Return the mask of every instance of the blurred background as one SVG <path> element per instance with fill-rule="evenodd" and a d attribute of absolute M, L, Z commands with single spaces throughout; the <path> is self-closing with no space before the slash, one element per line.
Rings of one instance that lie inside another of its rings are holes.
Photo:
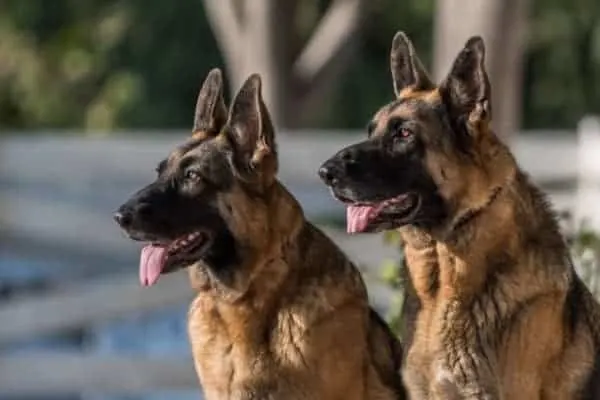
<path fill-rule="evenodd" d="M 600 221 L 600 45 L 600 2 L 593 0 L 192 0 L 168 2 L 151 0 L 1 0 L 0 5 L 0 399 L 146 400 L 202 398 L 191 361 L 185 326 L 186 307 L 193 295 L 183 273 L 165 277 L 154 288 L 140 289 L 137 276 L 139 245 L 125 239 L 110 216 L 125 198 L 153 178 L 156 163 L 190 131 L 197 92 L 208 70 L 220 66 L 226 73 L 230 96 L 250 73 L 259 72 L 263 77 L 265 99 L 278 129 L 282 161 L 281 178 L 301 201 L 310 219 L 325 229 L 363 269 L 374 306 L 394 323 L 402 297 L 397 277 L 399 254 L 397 237 L 377 235 L 345 236 L 343 207 L 334 201 L 316 177 L 316 167 L 336 150 L 364 135 L 364 127 L 375 109 L 393 99 L 388 60 L 392 37 L 399 28 L 407 32 L 435 79 L 441 79 L 469 35 L 480 34 L 486 40 L 488 70 L 492 81 L 495 131 L 512 146 L 520 163 L 548 193 L 563 218 L 578 270 L 596 292 Z"/>

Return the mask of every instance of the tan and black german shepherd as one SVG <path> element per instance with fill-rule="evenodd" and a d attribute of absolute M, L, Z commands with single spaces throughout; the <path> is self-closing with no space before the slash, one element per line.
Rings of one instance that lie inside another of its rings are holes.
<path fill-rule="evenodd" d="M 257 75 L 250 76 L 236 95 L 228 115 L 224 104 L 221 72 L 216 69 L 209 74 L 200 91 L 192 136 L 160 163 L 156 180 L 132 196 L 114 217 L 132 239 L 147 242 L 141 253 L 140 275 L 143 285 L 152 285 L 165 273 L 187 267 L 197 295 L 189 310 L 189 332 L 195 364 L 206 398 L 210 400 L 297 400 L 404 399 L 400 373 L 401 348 L 399 343 L 379 316 L 369 307 L 366 289 L 360 273 L 333 242 L 306 220 L 297 201 L 276 179 L 278 161 L 273 127 L 261 96 L 261 78 Z"/>
<path fill-rule="evenodd" d="M 600 308 L 575 272 L 554 214 L 543 195 L 518 166 L 512 154 L 491 130 L 490 86 L 484 66 L 484 44 L 481 38 L 472 36 L 458 55 L 447 77 L 438 85 L 433 84 L 423 68 L 408 37 L 400 31 L 394 38 L 391 53 L 391 68 L 396 99 L 379 110 L 369 124 L 367 140 L 345 147 L 321 166 L 319 174 L 340 201 L 347 203 L 348 231 L 353 232 L 399 229 L 403 240 L 408 278 L 408 307 L 403 317 L 407 334 L 404 338 L 403 378 L 410 399 L 494 399 L 517 400 L 550 399 L 600 399 L 599 351 L 600 347 Z"/>

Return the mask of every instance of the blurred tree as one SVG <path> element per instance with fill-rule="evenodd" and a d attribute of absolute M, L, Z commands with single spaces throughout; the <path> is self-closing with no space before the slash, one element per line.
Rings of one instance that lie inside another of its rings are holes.
<path fill-rule="evenodd" d="M 434 67 L 434 76 L 439 80 L 444 78 L 459 50 L 471 35 L 480 35 L 484 38 L 486 46 L 486 62 L 492 89 L 492 105 L 493 123 L 496 133 L 506 139 L 520 128 L 521 94 L 523 70 L 523 58 L 527 42 L 526 29 L 528 18 L 529 0 L 438 0 L 435 14 Z"/>
<path fill-rule="evenodd" d="M 255 72 L 261 73 L 263 80 L 263 94 L 275 126 L 292 127 L 308 120 L 318 111 L 329 93 L 334 89 L 340 75 L 347 66 L 361 21 L 364 0 L 299 1 L 295 0 L 280 1 L 276 0 L 203 0 L 208 17 L 226 62 L 233 89 L 237 90 L 248 75 Z M 314 32 L 305 40 L 308 31 Z"/>

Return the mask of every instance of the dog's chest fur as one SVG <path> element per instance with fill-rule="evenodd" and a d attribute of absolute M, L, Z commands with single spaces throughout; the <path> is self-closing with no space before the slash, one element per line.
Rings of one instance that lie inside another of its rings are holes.
<path fill-rule="evenodd" d="M 284 257 L 261 257 L 267 261 L 258 265 L 253 264 L 251 280 L 238 281 L 238 289 L 229 291 L 204 278 L 192 283 L 198 293 L 188 312 L 188 330 L 196 369 L 207 400 L 277 399 L 296 400 L 322 399 L 333 400 L 391 400 L 401 395 L 400 382 L 392 378 L 397 372 L 395 358 L 399 351 L 392 351 L 390 344 L 393 336 L 370 318 L 366 289 L 359 272 L 323 234 L 308 225 L 295 245 Z"/>
<path fill-rule="evenodd" d="M 486 348 L 486 343 L 482 342 L 475 336 L 481 333 L 481 321 L 476 321 L 469 309 L 464 309 L 457 299 L 462 295 L 454 292 L 461 286 L 457 283 L 464 279 L 461 273 L 461 261 L 457 260 L 442 246 L 419 237 L 419 241 L 412 241 L 412 246 L 406 246 L 405 251 L 410 278 L 420 302 L 421 306 L 415 317 L 411 343 L 407 343 L 408 348 L 407 357 L 403 365 L 403 376 L 412 398 L 434 398 L 443 394 L 444 398 L 462 398 L 458 388 L 464 386 L 455 380 L 456 367 L 467 354 L 468 341 L 476 341 Z M 464 371 L 464 364 L 462 374 L 467 374 L 474 371 Z M 481 349 L 489 353 L 489 349 Z"/>
<path fill-rule="evenodd" d="M 294 310 L 285 308 L 277 311 L 277 315 L 269 315 L 248 305 L 234 305 L 216 301 L 207 295 L 200 294 L 191 306 L 189 317 L 189 334 L 197 370 L 200 376 L 207 399 L 246 399 L 252 393 L 259 398 L 262 391 L 271 393 L 275 388 L 271 387 L 277 382 L 273 374 L 283 366 L 294 368 L 302 364 L 303 351 L 301 338 L 304 333 L 303 321 L 295 319 Z M 256 377 L 269 377 L 262 382 L 257 381 Z"/>
<path fill-rule="evenodd" d="M 196 369 L 199 375 L 205 396 L 208 400 L 219 399 L 293 398 L 302 399 L 312 398 L 314 388 L 303 387 L 314 362 L 314 342 L 307 343 L 307 332 L 338 307 L 345 297 L 354 294 L 328 292 L 318 285 L 312 284 L 287 286 L 280 281 L 281 288 L 267 296 L 264 290 L 254 297 L 232 301 L 209 291 L 200 292 L 192 304 L 188 316 L 188 328 Z M 273 266 L 276 270 L 286 270 L 285 266 Z M 270 285 L 279 286 L 271 279 Z M 260 281 L 266 284 L 268 280 L 264 279 Z M 360 336 L 364 332 L 355 332 Z"/>
<path fill-rule="evenodd" d="M 551 398 L 572 398 L 585 380 L 585 372 L 592 350 L 591 345 L 569 345 L 561 340 L 565 327 L 563 321 L 565 299 L 568 289 L 567 269 L 559 255 L 536 259 L 530 255 L 536 250 L 521 250 L 521 256 L 474 257 L 467 261 L 453 256 L 445 246 L 406 231 L 404 235 L 407 269 L 421 306 L 414 316 L 413 329 L 403 368 L 403 378 L 412 398 L 462 398 L 466 396 L 490 395 L 494 398 L 529 399 L 547 395 Z M 572 376 L 566 380 L 561 363 L 568 366 Z M 511 247 L 507 240 L 505 248 Z M 487 250 L 486 254 L 497 254 Z"/>

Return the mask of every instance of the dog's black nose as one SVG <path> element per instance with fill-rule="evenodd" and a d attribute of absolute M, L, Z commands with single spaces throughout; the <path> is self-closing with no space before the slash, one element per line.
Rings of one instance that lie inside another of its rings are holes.
<path fill-rule="evenodd" d="M 336 182 L 336 178 L 333 172 L 332 168 L 324 164 L 319 168 L 318 173 L 319 176 L 324 182 L 325 183 L 330 185 L 335 183 Z"/>
<path fill-rule="evenodd" d="M 113 218 L 120 226 L 125 228 L 129 226 L 132 222 L 132 218 L 131 214 L 126 212 L 119 211 L 114 213 Z"/>

